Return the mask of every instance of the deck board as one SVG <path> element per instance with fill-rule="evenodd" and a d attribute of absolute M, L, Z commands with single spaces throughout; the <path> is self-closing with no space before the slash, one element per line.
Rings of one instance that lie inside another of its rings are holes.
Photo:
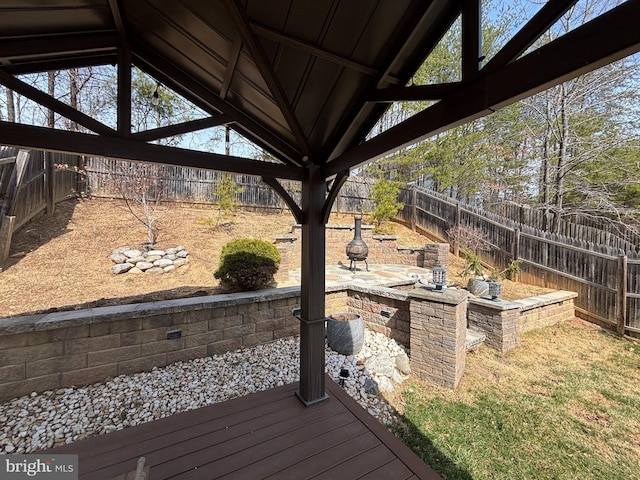
<path fill-rule="evenodd" d="M 150 480 L 179 480 L 198 479 L 253 480 L 261 478 L 306 479 L 369 479 L 424 479 L 435 480 L 440 478 L 401 442 L 363 409 L 337 385 L 327 377 L 326 383 L 329 400 L 307 408 L 294 396 L 298 384 L 292 384 L 221 403 L 193 410 L 108 434 L 89 438 L 72 444 L 54 448 L 48 452 L 79 454 L 79 479 L 107 480 L 135 469 L 138 458 L 143 455 L 150 470 Z"/>

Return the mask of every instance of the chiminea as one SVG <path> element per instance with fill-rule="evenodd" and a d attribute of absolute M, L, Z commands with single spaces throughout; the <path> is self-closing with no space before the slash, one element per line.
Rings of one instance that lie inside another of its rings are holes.
<path fill-rule="evenodd" d="M 364 261 L 366 266 L 366 270 L 369 271 L 367 262 L 368 248 L 366 244 L 361 237 L 361 232 L 362 216 L 355 216 L 355 232 L 353 240 L 348 243 L 346 247 L 346 254 L 350 261 L 350 269 L 355 273 L 357 269 L 357 261 Z"/>

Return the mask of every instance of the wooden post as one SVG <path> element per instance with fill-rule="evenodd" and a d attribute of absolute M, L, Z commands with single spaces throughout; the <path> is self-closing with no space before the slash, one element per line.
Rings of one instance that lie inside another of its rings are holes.
<path fill-rule="evenodd" d="M 0 215 L 13 215 L 15 208 L 15 203 L 21 187 L 30 155 L 29 151 L 24 150 L 20 150 L 16 158 L 14 170 L 11 176 L 4 201 L 1 206 Z"/>
<path fill-rule="evenodd" d="M 456 231 L 459 233 L 459 229 L 461 224 L 461 207 L 460 202 L 456 202 L 456 204 L 455 219 L 454 219 Z M 459 257 L 460 251 L 460 247 L 459 242 L 455 241 L 454 245 L 453 246 L 453 254 L 457 257 Z"/>
<path fill-rule="evenodd" d="M 416 203 L 417 199 L 417 189 L 415 185 L 412 188 L 412 210 L 411 225 L 412 231 L 416 231 L 417 215 L 417 207 Z"/>
<path fill-rule="evenodd" d="M 131 57 L 130 50 L 125 46 L 121 46 L 118 50 L 118 59 L 117 86 L 118 90 L 117 95 L 117 124 L 118 136 L 126 138 L 131 135 Z"/>
<path fill-rule="evenodd" d="M 617 331 L 620 335 L 624 335 L 626 328 L 627 293 L 627 274 L 628 270 L 627 263 L 627 257 L 624 253 L 620 253 L 618 260 L 618 274 L 617 278 L 618 286 L 618 316 Z"/>
<path fill-rule="evenodd" d="M 54 174 L 55 174 L 53 153 L 48 151 L 44 153 L 45 169 L 45 179 L 44 184 L 46 207 L 46 212 L 49 216 L 53 215 L 55 208 L 55 189 Z"/>
<path fill-rule="evenodd" d="M 517 227 L 514 231 L 514 236 L 512 248 L 512 260 L 513 262 L 517 262 L 519 258 L 520 231 Z M 516 277 L 511 280 L 518 281 L 519 279 L 519 274 L 516 274 Z"/>
<path fill-rule="evenodd" d="M 302 205 L 303 217 L 302 230 L 301 287 L 300 338 L 300 386 L 297 396 L 307 406 L 320 402 L 328 398 L 325 392 L 325 245 L 325 225 L 323 216 L 326 188 L 325 180 L 319 167 L 313 165 L 306 168 L 302 189 Z"/>
<path fill-rule="evenodd" d="M 9 256 L 11 243 L 12 235 L 14 228 L 16 216 L 3 216 L 0 220 L 0 271 L 2 271 L 2 266 Z"/>

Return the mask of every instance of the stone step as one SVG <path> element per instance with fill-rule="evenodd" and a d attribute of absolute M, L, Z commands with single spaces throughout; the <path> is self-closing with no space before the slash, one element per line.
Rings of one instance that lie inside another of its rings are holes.
<path fill-rule="evenodd" d="M 467 351 L 478 347 L 483 344 L 486 339 L 486 334 L 474 329 L 466 328 L 466 347 Z"/>

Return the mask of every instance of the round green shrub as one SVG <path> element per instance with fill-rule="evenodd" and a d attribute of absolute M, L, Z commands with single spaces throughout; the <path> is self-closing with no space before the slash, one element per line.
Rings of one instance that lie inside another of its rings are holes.
<path fill-rule="evenodd" d="M 266 287 L 274 281 L 273 277 L 280 265 L 281 257 L 275 246 L 268 242 L 257 239 L 238 239 L 225 244 L 222 249 L 219 267 L 214 273 L 214 277 L 218 279 L 225 285 L 239 288 L 243 290 L 254 290 Z"/>

